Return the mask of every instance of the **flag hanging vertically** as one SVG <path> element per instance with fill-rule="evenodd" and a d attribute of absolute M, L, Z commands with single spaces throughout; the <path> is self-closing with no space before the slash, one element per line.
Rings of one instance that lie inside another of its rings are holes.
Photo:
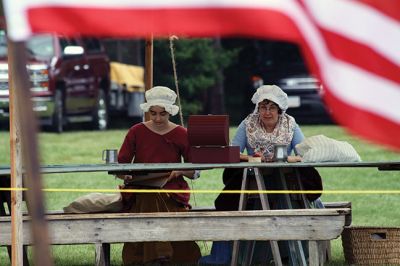
<path fill-rule="evenodd" d="M 400 150 L 400 56 L 400 1 L 348 0 L 254 0 L 250 1 L 242 0 L 149 0 L 145 1 L 131 0 L 17 0 L 4 0 L 9 35 L 12 40 L 24 40 L 33 33 L 48 32 L 57 33 L 69 36 L 76 35 L 87 35 L 125 37 L 167 36 L 172 34 L 191 37 L 222 36 L 242 36 L 285 40 L 295 42 L 302 46 L 305 57 L 326 88 L 325 99 L 338 123 L 346 127 L 353 133 L 396 150 Z"/>

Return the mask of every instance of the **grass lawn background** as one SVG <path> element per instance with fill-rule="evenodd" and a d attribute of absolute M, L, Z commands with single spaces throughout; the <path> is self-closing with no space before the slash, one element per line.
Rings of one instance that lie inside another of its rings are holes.
<path fill-rule="evenodd" d="M 42 164 L 71 164 L 102 163 L 101 154 L 103 149 L 119 148 L 128 129 L 101 131 L 68 131 L 62 134 L 44 133 L 39 134 L 41 158 Z M 388 226 L 400 226 L 400 202 L 398 194 L 327 194 L 322 196 L 322 201 L 351 201 L 353 210 L 353 225 Z M 323 179 L 325 190 L 400 190 L 400 171 L 379 171 L 374 168 L 360 168 L 356 169 L 344 168 L 320 168 L 319 171 Z M 352 144 L 360 155 L 363 161 L 400 160 L 400 154 L 389 151 L 383 148 L 361 140 L 348 134 L 341 128 L 335 125 L 321 126 L 301 126 L 306 137 L 321 134 L 339 140 L 345 140 Z M 51 174 L 43 176 L 45 188 L 91 188 L 95 189 L 104 188 L 116 188 L 122 182 L 105 173 L 93 173 Z M 55 265 L 94 265 L 94 245 L 80 245 L 70 246 L 64 245 L 52 247 Z M 221 170 L 214 170 L 202 171 L 201 178 L 190 182 L 193 189 L 222 189 Z M 50 210 L 59 210 L 77 197 L 87 193 L 61 192 L 50 192 L 45 194 L 46 198 L 46 208 Z M 0 130 L 0 165 L 9 165 L 9 132 Z M 194 194 L 190 203 L 194 206 L 212 206 L 217 194 Z M 333 259 L 330 265 L 345 265 L 340 238 L 332 242 L 332 249 Z M 111 250 L 112 265 L 121 265 L 121 244 L 113 244 Z M 0 246 L 0 265 L 9 265 L 6 248 Z M 207 254 L 212 243 L 198 242 L 202 249 L 203 254 Z M 234 135 L 235 128 L 232 128 L 230 136 Z"/>

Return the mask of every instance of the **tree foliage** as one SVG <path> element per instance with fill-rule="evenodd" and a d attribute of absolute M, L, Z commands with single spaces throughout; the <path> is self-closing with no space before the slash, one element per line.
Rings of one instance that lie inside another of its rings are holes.
<path fill-rule="evenodd" d="M 228 66 L 235 55 L 235 50 L 225 50 L 216 44 L 215 39 L 180 39 L 174 41 L 174 53 L 176 64 L 179 88 L 181 99 L 182 108 L 184 116 L 206 112 L 204 109 L 204 99 L 206 91 L 214 86 L 223 78 L 219 73 Z M 170 43 L 168 39 L 163 39 L 154 41 L 154 85 L 163 85 L 175 90 L 175 86 L 172 61 L 170 49 Z"/>

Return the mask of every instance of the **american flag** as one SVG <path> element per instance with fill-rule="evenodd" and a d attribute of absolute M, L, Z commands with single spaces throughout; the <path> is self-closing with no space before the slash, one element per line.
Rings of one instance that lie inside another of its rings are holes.
<path fill-rule="evenodd" d="M 400 150 L 400 1 L 394 0 L 381 1 L 375 0 L 246 0 L 148 0 L 144 1 L 130 0 L 4 0 L 9 37 L 15 41 L 24 40 L 33 33 L 50 32 L 69 36 L 76 35 L 89 35 L 123 37 L 160 37 L 174 35 L 191 37 L 236 36 L 285 40 L 295 42 L 301 46 L 308 63 L 322 81 L 326 90 L 325 99 L 331 110 L 336 121 L 355 134 L 395 150 Z"/>

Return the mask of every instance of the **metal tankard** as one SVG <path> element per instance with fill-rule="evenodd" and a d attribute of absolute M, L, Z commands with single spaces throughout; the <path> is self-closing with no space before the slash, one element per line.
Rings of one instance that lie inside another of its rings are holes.
<path fill-rule="evenodd" d="M 105 149 L 107 150 L 103 150 L 102 155 L 102 160 L 106 162 L 105 163 L 109 164 L 116 163 L 118 162 L 117 157 L 118 157 L 118 153 L 117 149 Z"/>
<path fill-rule="evenodd" d="M 283 144 L 274 144 L 274 156 L 273 160 L 276 162 L 284 162 L 286 161 L 288 156 L 287 151 L 287 145 Z"/>

